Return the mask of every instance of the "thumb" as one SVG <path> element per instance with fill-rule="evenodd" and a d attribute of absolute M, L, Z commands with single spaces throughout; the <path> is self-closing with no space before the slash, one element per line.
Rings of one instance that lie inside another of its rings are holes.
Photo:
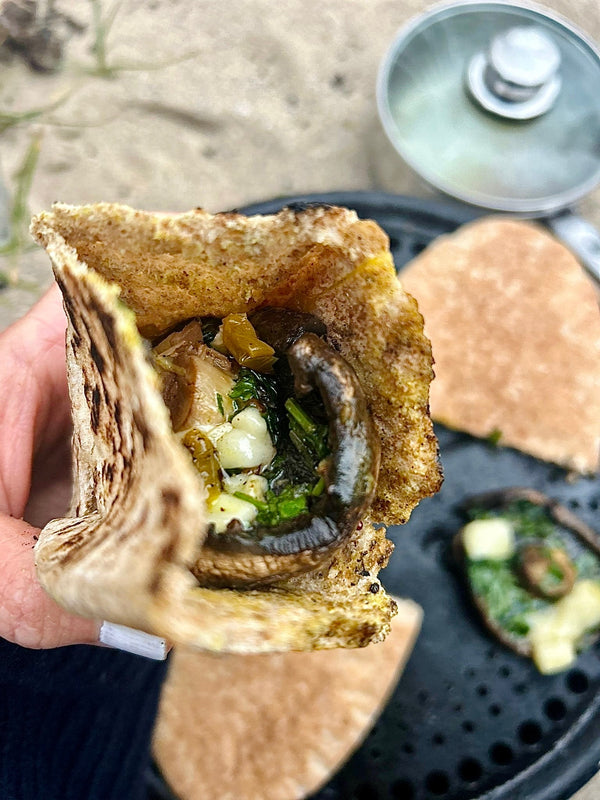
<path fill-rule="evenodd" d="M 2 558 L 0 565 L 0 636 L 16 644 L 30 648 L 51 648 L 82 643 L 97 643 L 99 634 L 99 623 L 72 615 L 60 608 L 41 587 L 36 577 L 33 548 L 39 534 L 39 530 L 18 519 L 0 513 L 0 551 Z"/>

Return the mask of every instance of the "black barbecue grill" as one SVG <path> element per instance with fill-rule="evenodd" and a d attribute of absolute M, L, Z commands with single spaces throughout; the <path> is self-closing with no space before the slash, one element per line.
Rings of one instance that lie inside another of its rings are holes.
<path fill-rule="evenodd" d="M 534 488 L 560 501 L 596 529 L 600 502 L 600 481 L 593 479 L 568 480 L 567 472 L 518 452 L 437 427 L 445 478 L 441 493 L 420 503 L 407 525 L 388 530 L 397 547 L 382 577 L 389 592 L 415 599 L 425 611 L 422 633 L 394 694 L 361 748 L 312 800 L 542 800 L 566 800 L 597 770 L 600 757 L 600 644 L 581 656 L 572 670 L 556 676 L 541 676 L 532 664 L 493 641 L 475 613 L 451 557 L 451 540 L 463 521 L 460 510 L 467 496 L 512 485 Z M 361 217 L 374 219 L 388 232 L 398 270 L 435 238 L 482 214 L 465 206 L 370 192 L 344 192 L 279 199 L 251 206 L 244 213 L 273 213 L 285 205 L 332 204 L 354 208 Z M 173 796 L 156 771 L 149 776 L 149 800 L 173 800 Z"/>

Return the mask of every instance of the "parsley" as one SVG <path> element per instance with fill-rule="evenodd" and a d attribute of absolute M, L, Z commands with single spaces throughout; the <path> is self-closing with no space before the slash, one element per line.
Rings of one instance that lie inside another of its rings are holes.
<path fill-rule="evenodd" d="M 285 408 L 288 414 L 290 438 L 296 448 L 306 461 L 313 467 L 330 453 L 327 441 L 328 435 L 328 426 L 314 421 L 299 404 L 296 400 L 290 397 L 285 401 Z"/>
<path fill-rule="evenodd" d="M 261 526 L 274 527 L 287 520 L 296 518 L 300 515 L 309 511 L 308 500 L 312 491 L 312 486 L 304 484 L 305 485 L 288 485 L 279 494 L 275 494 L 271 489 L 267 490 L 264 500 L 258 500 L 242 492 L 235 492 L 235 496 L 252 504 L 258 509 L 256 523 Z"/>
<path fill-rule="evenodd" d="M 277 375 L 263 374 L 249 368 L 241 368 L 237 382 L 229 394 L 234 404 L 235 413 L 251 404 L 258 407 L 265 420 L 278 454 L 261 474 L 267 479 L 268 487 L 264 499 L 258 500 L 240 492 L 234 493 L 237 497 L 253 504 L 257 509 L 256 526 L 276 528 L 281 523 L 310 512 L 313 505 L 325 491 L 325 482 L 317 470 L 318 463 L 329 454 L 328 437 L 328 425 L 318 420 L 324 416 L 321 399 L 317 394 L 302 406 L 291 396 L 293 378 L 279 369 Z"/>

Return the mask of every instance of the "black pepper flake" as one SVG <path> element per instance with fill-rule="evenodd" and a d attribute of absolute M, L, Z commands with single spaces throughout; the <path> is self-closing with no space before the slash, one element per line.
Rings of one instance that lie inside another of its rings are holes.
<path fill-rule="evenodd" d="M 372 583 L 369 587 L 369 591 L 374 594 L 377 594 L 380 588 L 378 583 Z"/>
<path fill-rule="evenodd" d="M 359 574 L 363 577 L 368 577 L 370 576 L 370 572 L 368 570 L 364 569 L 362 570 L 361 570 Z"/>

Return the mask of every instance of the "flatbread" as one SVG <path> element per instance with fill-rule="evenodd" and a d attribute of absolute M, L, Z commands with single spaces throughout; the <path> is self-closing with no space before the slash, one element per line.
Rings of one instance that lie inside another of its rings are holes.
<path fill-rule="evenodd" d="M 479 437 L 499 437 L 499 444 L 514 447 L 534 456 L 581 473 L 594 473 L 598 468 L 600 440 L 600 316 L 595 289 L 570 251 L 536 224 L 490 216 L 464 226 L 452 235 L 441 237 L 408 265 L 401 275 L 403 286 L 417 298 L 433 348 L 436 378 L 431 390 L 431 409 L 434 419 L 454 429 L 462 430 Z"/>
<path fill-rule="evenodd" d="M 238 214 L 210 215 L 200 210 L 178 215 L 157 215 L 112 204 L 74 207 L 58 204 L 32 221 L 32 232 L 49 253 L 68 317 L 67 366 L 74 421 L 75 490 L 69 517 L 47 524 L 35 548 L 39 581 L 59 603 L 75 613 L 140 628 L 178 642 L 216 651 L 261 652 L 362 646 L 385 637 L 396 605 L 381 588 L 376 574 L 386 563 L 393 545 L 370 522 L 404 522 L 419 499 L 437 490 L 440 482 L 437 447 L 428 412 L 431 353 L 414 300 L 403 291 L 396 278 L 386 236 L 374 222 L 359 220 L 354 212 L 330 206 L 249 218 Z M 206 534 L 205 488 L 185 451 L 173 434 L 142 335 L 155 336 L 189 317 L 244 311 L 269 302 L 313 312 L 328 325 L 328 338 L 356 370 L 365 391 L 382 446 L 382 470 L 370 516 L 343 545 L 325 568 L 254 591 L 199 588 L 190 571 Z"/>
<path fill-rule="evenodd" d="M 382 707 L 394 687 L 411 650 L 420 625 L 421 609 L 410 601 L 398 600 L 399 612 L 393 621 L 391 633 L 385 642 L 366 650 L 256 656 L 213 656 L 176 648 L 163 690 L 153 741 L 154 758 L 168 784 L 180 800 L 293 800 L 314 793 L 358 747 L 374 723 Z"/>

